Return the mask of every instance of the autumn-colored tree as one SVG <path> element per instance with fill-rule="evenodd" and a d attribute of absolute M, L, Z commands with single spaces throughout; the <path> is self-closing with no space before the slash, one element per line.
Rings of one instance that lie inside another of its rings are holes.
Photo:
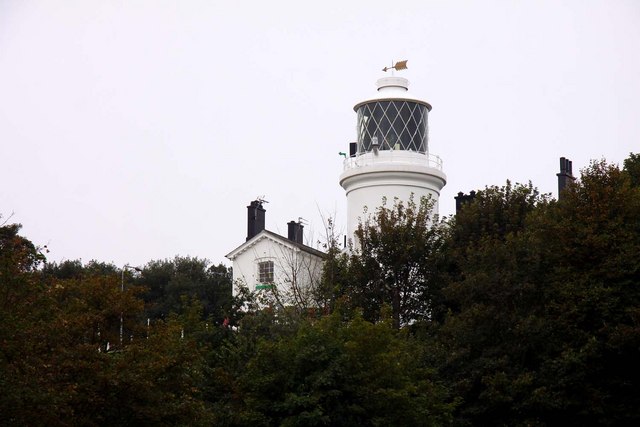
<path fill-rule="evenodd" d="M 37 376 L 37 365 L 26 363 L 24 359 L 34 353 L 39 354 L 47 350 L 46 345 L 40 340 L 39 325 L 46 322 L 49 317 L 46 309 L 50 307 L 44 291 L 44 286 L 34 273 L 40 264 L 44 261 L 44 257 L 30 241 L 19 235 L 20 225 L 16 224 L 0 225 L 0 390 L 0 412 L 4 421 L 10 424 L 20 424 L 27 410 L 48 400 L 48 392 L 40 387 Z"/>
<path fill-rule="evenodd" d="M 10 425 L 41 425 L 56 426 L 79 425 L 145 425 L 208 424 L 210 412 L 200 397 L 199 387 L 202 383 L 203 363 L 201 348 L 190 335 L 183 337 L 183 331 L 188 319 L 184 317 L 148 325 L 140 321 L 145 303 L 135 295 L 139 290 L 131 288 L 122 293 L 119 277 L 94 275 L 59 280 L 35 268 L 43 258 L 32 243 L 18 235 L 19 226 L 0 227 L 0 284 L 2 297 L 0 315 L 0 404 L 1 422 Z M 121 315 L 126 333 L 122 344 L 118 341 Z"/>

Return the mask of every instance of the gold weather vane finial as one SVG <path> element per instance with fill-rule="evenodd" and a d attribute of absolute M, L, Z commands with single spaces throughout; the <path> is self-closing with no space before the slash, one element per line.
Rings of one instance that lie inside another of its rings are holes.
<path fill-rule="evenodd" d="M 401 70 L 407 69 L 407 64 L 408 60 L 402 60 L 404 61 L 399 61 L 395 63 L 396 64 L 390 67 L 385 67 L 381 70 L 385 72 L 388 70 L 393 69 L 394 69 L 398 71 Z"/>

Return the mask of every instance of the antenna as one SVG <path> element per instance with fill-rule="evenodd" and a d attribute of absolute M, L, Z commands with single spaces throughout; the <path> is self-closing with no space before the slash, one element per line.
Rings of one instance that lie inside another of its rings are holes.
<path fill-rule="evenodd" d="M 386 72 L 391 69 L 395 69 L 396 71 L 403 70 L 408 68 L 407 65 L 408 60 L 402 60 L 404 61 L 399 61 L 395 63 L 396 64 L 390 67 L 385 67 L 381 70 L 385 72 Z"/>
<path fill-rule="evenodd" d="M 265 195 L 261 195 L 263 196 L 258 196 L 257 195 L 256 200 L 262 204 L 263 203 L 270 203 L 265 199 Z"/>
<path fill-rule="evenodd" d="M 298 224 L 307 224 L 308 226 L 308 221 L 305 219 L 301 217 L 299 217 L 298 220 Z"/>

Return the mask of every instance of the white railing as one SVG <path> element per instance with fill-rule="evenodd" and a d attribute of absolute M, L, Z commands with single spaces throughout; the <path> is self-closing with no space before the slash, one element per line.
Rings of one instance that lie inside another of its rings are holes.
<path fill-rule="evenodd" d="M 345 171 L 351 169 L 366 166 L 380 164 L 399 164 L 426 166 L 440 170 L 443 169 L 442 159 L 438 156 L 433 154 L 399 150 L 380 150 L 377 154 L 370 152 L 346 158 L 343 163 Z"/>

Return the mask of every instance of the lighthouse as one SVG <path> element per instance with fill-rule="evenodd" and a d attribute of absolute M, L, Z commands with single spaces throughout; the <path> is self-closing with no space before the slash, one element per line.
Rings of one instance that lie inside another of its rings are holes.
<path fill-rule="evenodd" d="M 381 77 L 377 82 L 377 93 L 371 98 L 358 103 L 354 107 L 357 117 L 357 142 L 350 143 L 349 154 L 344 161 L 344 168 L 339 178 L 339 182 L 346 192 L 347 202 L 347 237 L 352 239 L 360 221 L 364 221 L 380 206 L 384 197 L 392 204 L 395 198 L 406 203 L 413 194 L 414 201 L 419 202 L 423 196 L 430 197 L 434 202 L 433 213 L 438 214 L 438 201 L 440 193 L 446 182 L 441 158 L 431 153 L 429 148 L 428 117 L 432 107 L 428 102 L 411 97 L 409 93 L 409 82 L 406 78 L 395 76 Z M 406 68 L 406 61 L 401 61 L 393 67 L 397 70 Z"/>

